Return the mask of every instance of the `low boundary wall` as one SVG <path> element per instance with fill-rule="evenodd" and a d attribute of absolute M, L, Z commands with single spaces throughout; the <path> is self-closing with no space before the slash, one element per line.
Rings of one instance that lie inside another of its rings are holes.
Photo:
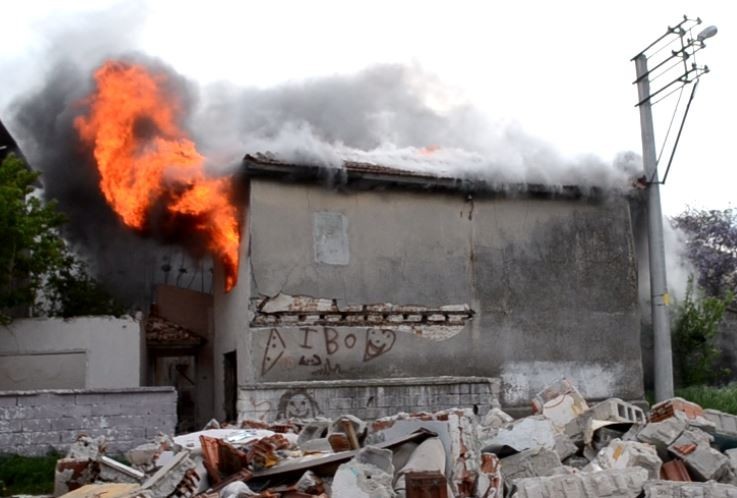
<path fill-rule="evenodd" d="M 173 387 L 139 387 L 137 388 L 114 389 L 35 390 L 31 391 L 0 391 L 0 453 L 27 455 L 43 455 L 52 450 L 64 453 L 80 432 L 95 437 L 104 436 L 107 442 L 109 454 L 121 453 L 151 439 L 159 433 L 174 434 L 177 420 L 176 410 L 177 394 Z"/>

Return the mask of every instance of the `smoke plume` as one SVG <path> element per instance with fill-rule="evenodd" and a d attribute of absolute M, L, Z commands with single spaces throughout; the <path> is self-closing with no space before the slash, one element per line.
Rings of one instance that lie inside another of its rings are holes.
<path fill-rule="evenodd" d="M 495 183 L 540 183 L 550 185 L 597 186 L 612 189 L 626 189 L 630 179 L 640 169 L 639 158 L 633 153 L 622 154 L 613 164 L 591 155 L 564 157 L 551 145 L 524 132 L 519 126 L 498 124 L 484 116 L 471 105 L 450 97 L 438 80 L 415 66 L 377 65 L 352 75 L 339 75 L 282 84 L 272 88 L 241 88 L 225 82 L 202 87 L 181 77 L 164 63 L 130 50 L 144 9 L 120 7 L 115 10 L 65 23 L 51 33 L 40 86 L 25 93 L 10 106 L 8 124 L 33 166 L 41 171 L 46 198 L 57 200 L 69 219 L 66 236 L 88 256 L 95 272 L 127 302 L 142 305 L 148 300 L 151 284 L 169 277 L 170 271 L 206 290 L 210 288 L 210 271 L 175 248 L 141 236 L 124 227 L 100 194 L 98 172 L 74 130 L 73 120 L 84 111 L 83 97 L 92 90 L 92 71 L 107 58 L 134 60 L 162 71 L 189 111 L 188 128 L 208 160 L 208 167 L 224 173 L 235 171 L 245 153 L 270 152 L 280 159 L 336 167 L 348 159 L 471 179 L 480 178 Z"/>

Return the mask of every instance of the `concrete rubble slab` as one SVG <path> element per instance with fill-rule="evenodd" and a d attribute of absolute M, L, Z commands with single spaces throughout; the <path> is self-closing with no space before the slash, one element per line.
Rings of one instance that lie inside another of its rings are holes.
<path fill-rule="evenodd" d="M 698 429 L 687 429 L 668 447 L 668 451 L 675 456 L 683 460 L 691 475 L 699 481 L 718 480 L 728 473 L 730 461 L 728 457 L 711 447 L 712 436 Z"/>
<path fill-rule="evenodd" d="M 332 484 L 332 491 L 335 496 L 342 496 L 356 498 L 391 498 L 395 496 L 392 485 L 394 470 L 392 462 L 392 451 L 369 446 L 359 451 L 355 458 L 348 462 L 341 465 L 336 472 Z"/>
<path fill-rule="evenodd" d="M 712 482 L 704 483 L 697 483 L 691 482 L 687 483 L 670 481 L 650 481 L 644 484 L 644 498 L 737 498 L 737 487 L 729 485 Z"/>
<path fill-rule="evenodd" d="M 730 449 L 737 448 L 737 416 L 711 409 L 706 409 L 703 414 L 704 418 L 714 425 L 714 432 L 715 444 L 722 452 Z"/>
<path fill-rule="evenodd" d="M 635 467 L 643 468 L 647 470 L 649 479 L 659 479 L 661 475 L 662 460 L 658 456 L 656 449 L 652 445 L 630 441 L 622 441 L 616 438 L 607 446 L 601 449 L 588 466 L 583 469 L 586 472 L 594 472 L 609 469 L 621 469 Z"/>
<path fill-rule="evenodd" d="M 518 452 L 533 448 L 541 447 L 553 450 L 556 446 L 556 431 L 555 426 L 551 420 L 541 415 L 536 415 L 517 420 L 500 429 L 494 437 L 482 442 L 482 447 L 484 452 L 492 452 L 498 454 L 504 454 L 504 448 L 511 448 L 514 452 Z"/>
<path fill-rule="evenodd" d="M 538 448 L 528 449 L 516 454 L 501 459 L 500 466 L 502 476 L 505 482 L 512 485 L 517 479 L 525 478 L 550 476 L 557 473 L 562 465 L 561 461 L 555 451 L 540 447 Z"/>
<path fill-rule="evenodd" d="M 515 498 L 555 498 L 559 497 L 574 498 L 636 498 L 640 496 L 644 485 L 647 480 L 647 470 L 639 468 L 606 470 L 593 473 L 582 473 L 521 479 L 516 482 L 511 496 Z"/>
<path fill-rule="evenodd" d="M 687 428 L 688 424 L 684 421 L 677 418 L 669 418 L 661 421 L 647 424 L 637 433 L 637 439 L 641 442 L 650 444 L 655 446 L 661 459 L 666 460 L 669 458 L 668 447 L 673 444 L 683 431 Z"/>
<path fill-rule="evenodd" d="M 567 424 L 589 410 L 589 406 L 581 394 L 570 379 L 563 378 L 551 384 L 537 394 L 532 401 L 533 412 L 541 414 L 552 421 L 558 431 L 562 431 Z"/>
<path fill-rule="evenodd" d="M 395 473 L 394 491 L 400 496 L 405 492 L 407 487 L 405 480 L 406 475 L 413 472 L 437 472 L 445 477 L 446 461 L 446 456 L 445 449 L 442 442 L 439 438 L 429 438 L 420 444 L 413 452 L 405 465 Z"/>

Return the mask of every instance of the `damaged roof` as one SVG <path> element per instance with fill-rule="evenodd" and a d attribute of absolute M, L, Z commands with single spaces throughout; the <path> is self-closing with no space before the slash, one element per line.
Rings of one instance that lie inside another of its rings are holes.
<path fill-rule="evenodd" d="M 297 163 L 282 161 L 269 154 L 245 154 L 243 161 L 245 175 L 250 178 L 268 178 L 285 182 L 322 183 L 332 186 L 344 186 L 358 189 L 387 188 L 444 191 L 458 191 L 466 193 L 475 193 L 482 192 L 504 194 L 518 194 L 566 197 L 598 196 L 603 192 L 600 188 L 594 187 L 583 189 L 578 186 L 571 185 L 555 186 L 539 184 L 521 184 L 496 183 L 485 180 L 433 175 L 429 173 L 357 161 L 344 161 L 341 169 L 324 165 Z"/>

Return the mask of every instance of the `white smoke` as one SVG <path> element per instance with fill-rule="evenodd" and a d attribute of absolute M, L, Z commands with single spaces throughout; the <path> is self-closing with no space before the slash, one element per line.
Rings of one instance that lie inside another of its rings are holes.
<path fill-rule="evenodd" d="M 529 135 L 519 125 L 499 123 L 483 115 L 470 104 L 455 98 L 446 98 L 440 81 L 416 66 L 377 65 L 352 75 L 333 76 L 286 84 L 268 89 L 240 89 L 228 84 L 212 85 L 201 90 L 199 107 L 192 120 L 192 129 L 198 134 L 211 161 L 223 164 L 233 164 L 245 153 L 270 153 L 282 161 L 339 167 L 345 160 L 367 162 L 441 176 L 484 180 L 499 185 L 510 183 L 592 186 L 625 190 L 640 168 L 639 157 L 633 153 L 623 153 L 610 163 L 592 154 L 566 157 L 545 141 Z"/>

